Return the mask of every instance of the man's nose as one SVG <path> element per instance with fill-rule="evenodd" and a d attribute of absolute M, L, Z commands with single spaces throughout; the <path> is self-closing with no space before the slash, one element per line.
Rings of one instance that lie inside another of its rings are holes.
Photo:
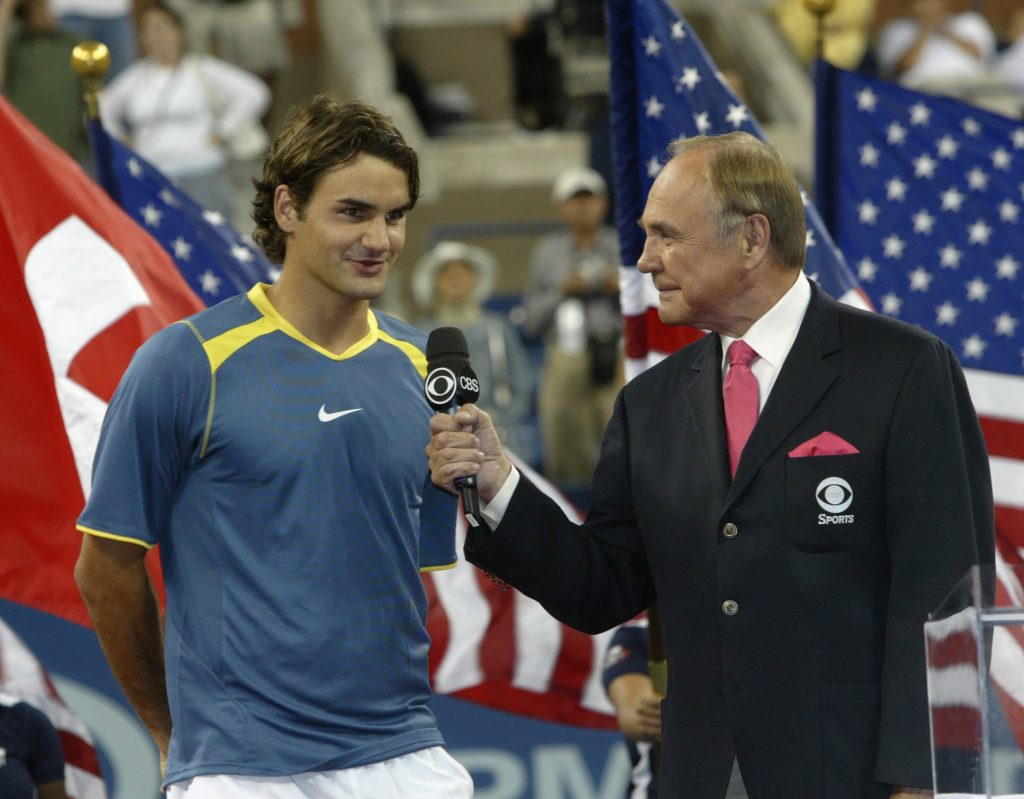
<path fill-rule="evenodd" d="M 646 239 L 644 245 L 644 247 L 637 262 L 637 267 L 640 272 L 647 273 L 655 273 L 660 267 L 660 261 L 653 251 L 654 249 L 650 243 L 650 239 Z"/>
<path fill-rule="evenodd" d="M 361 242 L 366 249 L 377 252 L 387 250 L 389 241 L 387 233 L 387 227 L 386 220 L 382 217 L 376 217 L 368 222 L 362 236 Z"/>

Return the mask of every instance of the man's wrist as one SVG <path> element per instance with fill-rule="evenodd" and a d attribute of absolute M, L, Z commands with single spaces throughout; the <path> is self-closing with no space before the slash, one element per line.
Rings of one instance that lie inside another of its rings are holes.
<path fill-rule="evenodd" d="M 491 500 L 484 504 L 481 511 L 492 529 L 499 525 L 520 479 L 520 472 L 509 462 L 509 472 L 501 487 Z"/>

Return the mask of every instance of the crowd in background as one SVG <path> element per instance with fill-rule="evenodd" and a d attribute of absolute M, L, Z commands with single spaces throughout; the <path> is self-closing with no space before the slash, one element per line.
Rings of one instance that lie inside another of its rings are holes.
<path fill-rule="evenodd" d="M 585 500 L 585 489 L 615 393 L 622 383 L 622 328 L 617 302 L 618 243 L 612 222 L 606 97 L 571 98 L 565 90 L 565 53 L 602 56 L 604 31 L 601 0 L 553 0 L 509 19 L 506 29 L 515 125 L 526 132 L 573 127 L 591 135 L 590 166 L 575 164 L 550 177 L 549 231 L 536 237 L 529 263 L 500 263 L 497 254 L 470 242 L 444 241 L 419 257 L 410 273 L 415 306 L 399 311 L 424 327 L 452 324 L 466 329 L 475 368 L 485 377 L 482 404 L 493 412 L 511 447 L 520 446 L 545 474 Z M 112 58 L 101 100 L 102 122 L 207 207 L 246 227 L 248 210 L 239 200 L 261 163 L 280 82 L 292 64 L 289 33 L 316 22 L 309 18 L 315 3 L 283 0 L 0 0 L 0 87 L 7 98 L 84 167 L 90 169 L 79 80 L 68 67 L 69 50 L 85 37 L 107 43 Z M 983 8 L 947 0 L 899 0 L 885 21 L 879 21 L 877 0 L 839 0 L 823 21 L 824 56 L 839 66 L 872 72 L 920 89 L 977 86 L 1021 89 L 1024 84 L 1024 2 L 1013 3 L 997 18 Z M 392 46 L 396 87 L 408 98 L 427 136 L 443 137 L 451 125 L 472 112 L 429 88 L 413 62 Z M 808 66 L 815 55 L 819 19 L 799 0 L 777 0 L 764 7 L 798 61 Z M 494 296 L 503 269 L 520 276 L 521 296 Z M 385 41 L 392 41 L 380 11 L 368 10 Z M 723 64 L 737 90 L 742 93 L 742 75 Z"/>

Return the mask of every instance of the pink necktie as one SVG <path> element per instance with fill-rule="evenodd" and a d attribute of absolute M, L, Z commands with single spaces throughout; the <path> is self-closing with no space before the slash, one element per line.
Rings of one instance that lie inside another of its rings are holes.
<path fill-rule="evenodd" d="M 759 395 L 757 382 L 750 368 L 751 362 L 757 357 L 757 353 L 744 341 L 736 340 L 730 346 L 727 353 L 727 359 L 729 367 L 723 386 L 724 406 L 731 474 L 735 476 L 737 465 L 744 447 L 757 420 L 759 407 Z"/>

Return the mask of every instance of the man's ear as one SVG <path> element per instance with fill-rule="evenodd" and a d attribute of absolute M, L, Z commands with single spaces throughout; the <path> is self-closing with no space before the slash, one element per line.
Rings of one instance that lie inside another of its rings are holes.
<path fill-rule="evenodd" d="M 759 213 L 748 215 L 743 223 L 740 239 L 741 250 L 744 258 L 756 263 L 760 262 L 767 254 L 771 243 L 771 228 L 770 223 L 766 216 Z"/>
<path fill-rule="evenodd" d="M 276 221 L 281 230 L 286 233 L 293 233 L 296 225 L 300 217 L 298 207 L 287 186 L 282 184 L 276 187 L 274 195 L 274 212 Z"/>

